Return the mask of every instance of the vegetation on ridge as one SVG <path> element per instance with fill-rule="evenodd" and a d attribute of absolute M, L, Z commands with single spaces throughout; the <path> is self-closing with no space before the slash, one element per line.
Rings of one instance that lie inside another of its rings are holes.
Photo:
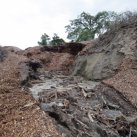
<path fill-rule="evenodd" d="M 38 44 L 41 45 L 45 46 L 50 45 L 57 46 L 62 45 L 66 42 L 61 38 L 55 33 L 54 34 L 54 35 L 50 41 L 50 38 L 45 32 L 41 37 L 40 43 L 38 40 Z"/>
<path fill-rule="evenodd" d="M 66 30 L 68 33 L 68 34 L 67 38 L 78 42 L 81 41 L 89 40 L 90 39 L 94 39 L 96 35 L 97 36 L 103 33 L 108 30 L 109 27 L 112 21 L 114 21 L 117 15 L 116 13 L 112 11 L 109 12 L 105 11 L 101 11 L 103 12 L 98 12 L 95 16 L 88 14 L 90 13 L 83 12 L 77 17 L 78 18 L 70 21 L 70 25 L 65 26 Z"/>
<path fill-rule="evenodd" d="M 135 15 L 137 14 L 134 12 L 127 11 L 120 14 L 117 13 L 113 11 L 103 11 L 99 12 L 95 15 L 94 16 L 89 14 L 90 13 L 83 12 L 75 19 L 74 20 L 70 20 L 70 24 L 66 26 L 65 26 L 67 34 L 68 32 L 67 38 L 71 40 L 72 41 L 77 42 L 84 41 L 96 38 L 97 37 L 109 30 L 118 26 L 120 25 L 118 24 L 125 24 L 128 20 L 129 22 L 129 17 L 131 20 L 131 16 L 133 18 L 134 14 Z M 55 33 L 51 40 L 50 41 L 50 37 L 45 33 L 41 36 L 41 41 L 37 43 L 40 45 L 51 45 L 55 46 L 62 45 L 66 42 Z"/>

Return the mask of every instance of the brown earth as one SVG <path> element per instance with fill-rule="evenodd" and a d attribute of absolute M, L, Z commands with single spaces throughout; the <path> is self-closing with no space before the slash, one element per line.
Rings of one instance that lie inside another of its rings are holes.
<path fill-rule="evenodd" d="M 125 59 L 121 65 L 120 71 L 113 77 L 109 79 L 105 80 L 104 79 L 104 83 L 105 83 L 112 86 L 124 95 L 128 100 L 132 102 L 133 105 L 137 107 L 137 82 L 136 84 L 137 80 L 137 64 L 136 60 L 126 59 Z"/>
<path fill-rule="evenodd" d="M 71 51 L 67 49 L 65 49 L 67 50 L 62 53 L 60 53 L 56 51 L 54 52 L 48 51 L 44 49 L 43 51 L 43 48 L 45 47 L 33 47 L 35 48 L 30 48 L 25 50 L 23 53 L 23 55 L 24 55 L 31 59 L 37 59 L 41 61 L 43 65 L 44 70 L 50 71 L 51 70 L 59 70 L 65 72 L 66 74 L 69 73 L 72 68 L 73 63 L 74 65 L 75 56 L 69 52 Z M 52 50 L 54 51 L 56 49 Z M 64 53 L 65 52 L 67 53 Z"/>
<path fill-rule="evenodd" d="M 19 73 L 19 62 L 27 60 L 27 58 L 26 57 L 9 52 L 6 59 L 2 62 L 0 64 L 0 115 L 0 136 L 3 137 L 36 137 L 40 136 L 44 137 L 50 136 L 55 137 L 59 137 L 60 135 L 59 134 L 52 123 L 52 121 L 47 114 L 46 114 L 42 111 L 40 109 L 37 104 L 37 103 L 28 92 L 24 91 L 20 86 Z"/>
<path fill-rule="evenodd" d="M 4 47 L 0 47 L 0 70 L 1 68 L 0 77 L 0 136 L 5 137 L 59 137 L 60 133 L 56 129 L 51 118 L 44 112 L 40 110 L 39 103 L 32 96 L 28 91 L 28 87 L 24 87 L 27 83 L 33 79 L 38 79 L 38 74 L 44 73 L 45 70 L 52 71 L 56 70 L 58 71 L 60 70 L 67 74 L 70 72 L 70 68 L 73 65 L 76 52 L 78 52 L 84 47 L 83 44 L 77 44 L 80 45 L 75 52 L 72 48 L 75 44 L 71 44 L 71 48 L 67 45 L 63 50 L 56 51 L 56 47 L 47 51 L 45 48 L 38 46 L 40 47 L 29 48 L 23 51 L 15 47 L 9 47 L 11 46 Z M 38 69 L 40 64 L 40 70 L 36 70 L 38 66 Z"/>

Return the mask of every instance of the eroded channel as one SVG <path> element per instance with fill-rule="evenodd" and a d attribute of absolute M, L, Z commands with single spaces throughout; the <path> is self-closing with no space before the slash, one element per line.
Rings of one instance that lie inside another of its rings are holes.
<path fill-rule="evenodd" d="M 124 97 L 114 89 L 105 85 L 100 82 L 88 81 L 85 80 L 81 77 L 67 76 L 60 74 L 51 74 L 51 72 L 47 72 L 46 71 L 45 75 L 40 76 L 41 81 L 37 83 L 33 81 L 32 87 L 30 89 L 34 98 L 38 100 L 40 104 L 41 109 L 48 113 L 53 120 L 57 128 L 62 134 L 63 137 L 130 137 L 137 137 L 137 122 L 136 109 L 130 103 L 126 101 Z M 50 73 L 50 77 L 49 74 Z"/>

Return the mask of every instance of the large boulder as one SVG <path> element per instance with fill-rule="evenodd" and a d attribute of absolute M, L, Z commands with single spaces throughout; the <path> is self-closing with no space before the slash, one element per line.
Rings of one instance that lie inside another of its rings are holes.
<path fill-rule="evenodd" d="M 77 59 L 77 61 L 75 69 L 74 74 L 79 74 L 87 78 L 87 79 L 96 80 L 101 80 L 105 78 L 107 78 L 114 75 L 115 74 L 117 69 L 118 69 L 120 64 L 121 64 L 122 59 L 124 58 L 124 54 L 119 52 L 121 48 L 119 47 L 121 46 L 113 47 L 112 45 L 113 50 L 110 49 L 110 51 L 106 51 L 101 50 L 101 52 L 95 52 L 90 55 L 86 56 L 79 56 Z M 107 46 L 106 49 L 107 50 Z"/>

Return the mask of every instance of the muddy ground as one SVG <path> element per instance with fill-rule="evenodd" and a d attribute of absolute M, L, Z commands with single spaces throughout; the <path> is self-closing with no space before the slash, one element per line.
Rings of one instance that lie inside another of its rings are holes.
<path fill-rule="evenodd" d="M 31 86 L 30 90 L 33 96 L 39 103 L 39 105 L 53 120 L 57 130 L 61 133 L 63 137 L 137 137 L 137 118 L 136 114 L 137 110 L 126 98 L 115 89 L 101 82 L 88 81 L 78 76 L 65 76 L 60 72 L 46 71 L 45 73 L 39 76 L 39 80 L 35 80 L 31 81 Z"/>

